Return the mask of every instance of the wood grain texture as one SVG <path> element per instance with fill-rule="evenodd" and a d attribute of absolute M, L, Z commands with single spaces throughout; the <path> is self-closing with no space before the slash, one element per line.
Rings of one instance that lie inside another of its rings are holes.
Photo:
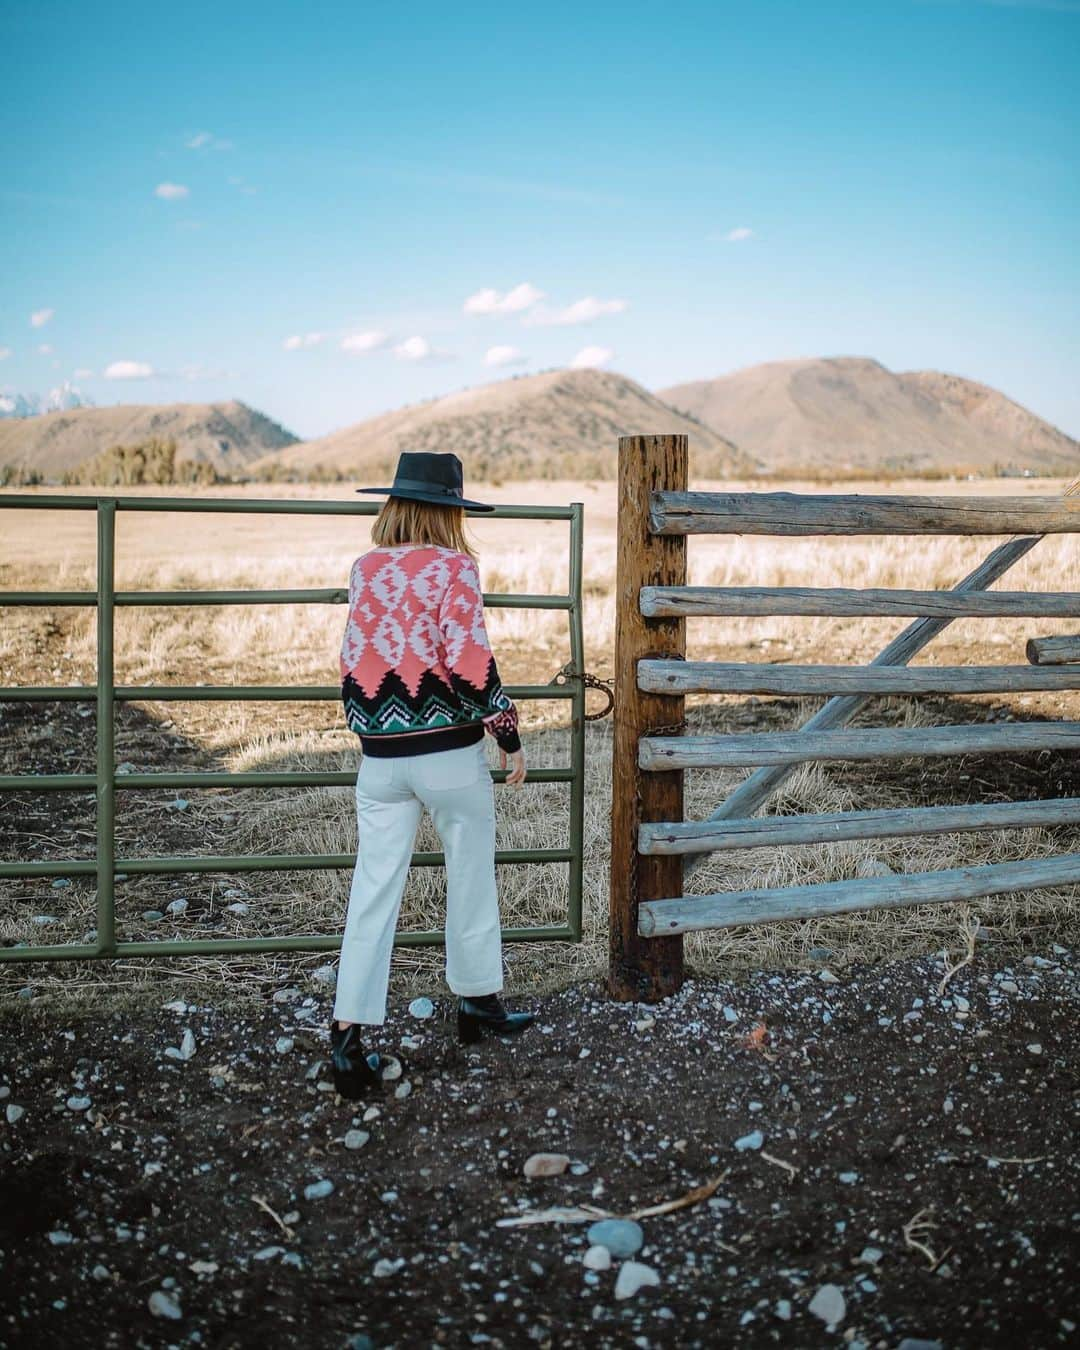
<path fill-rule="evenodd" d="M 857 494 L 715 493 L 656 490 L 650 495 L 649 524 L 655 534 L 723 533 L 789 535 L 930 534 L 969 535 L 1041 534 L 1080 531 L 1080 498 L 1052 497 L 881 496 Z"/>
<path fill-rule="evenodd" d="M 639 825 L 638 850 L 646 854 L 680 854 L 822 843 L 843 840 L 888 838 L 1015 828 L 1052 827 L 1080 822 L 1080 798 L 1060 798 L 1048 800 L 885 809 L 713 821 L 644 822 Z"/>
<path fill-rule="evenodd" d="M 668 934 L 827 916 L 853 911 L 906 907 L 924 903 L 954 902 L 988 895 L 1080 884 L 1080 855 L 1072 854 L 1057 857 L 988 864 L 916 874 L 696 896 L 684 896 L 647 902 L 639 907 L 639 929 L 645 939 L 660 940 Z"/>
<path fill-rule="evenodd" d="M 643 737 L 639 743 L 639 765 L 646 772 L 680 769 L 790 764 L 824 760 L 858 761 L 915 756 L 1034 751 L 1043 749 L 1068 750 L 1080 748 L 1080 722 L 1041 721 L 1032 723 L 944 726 L 929 728 L 900 728 L 846 729 L 815 733 L 805 731 L 707 736 Z M 676 818 L 679 813 L 670 812 L 667 819 Z"/>
<path fill-rule="evenodd" d="M 640 599 L 641 612 L 648 617 L 671 616 L 709 616 L 934 617 L 1080 617 L 1080 592 L 985 592 L 871 588 L 755 587 L 688 586 L 684 587 L 642 587 Z"/>
<path fill-rule="evenodd" d="M 1080 665 L 1073 669 L 1041 669 L 1032 666 L 892 667 L 869 666 L 783 665 L 646 659 L 638 662 L 638 688 L 651 692 L 692 693 L 704 692 L 826 696 L 837 694 L 905 695 L 1044 691 L 1080 689 Z"/>
<path fill-rule="evenodd" d="M 1025 653 L 1029 662 L 1035 665 L 1054 665 L 1080 662 L 1080 635 L 1063 635 L 1029 639 L 1026 645 Z"/>
<path fill-rule="evenodd" d="M 637 659 L 647 655 L 678 657 L 685 655 L 685 622 L 678 618 L 646 619 L 640 612 L 638 597 L 642 584 L 683 585 L 686 579 L 686 538 L 662 538 L 649 533 L 647 517 L 649 493 L 659 486 L 686 487 L 689 443 L 685 435 L 620 437 L 618 455 L 618 536 L 616 572 L 615 692 L 613 731 L 608 993 L 615 999 L 654 1002 L 676 991 L 683 981 L 683 950 L 680 936 L 646 944 L 639 935 L 634 880 L 639 898 L 659 897 L 682 889 L 682 861 L 676 857 L 643 857 L 637 850 L 638 820 L 683 817 L 683 774 L 672 766 L 657 775 L 641 775 L 641 803 L 639 816 L 637 759 L 639 737 L 647 728 L 682 722 L 684 705 L 682 695 L 644 692 L 637 688 Z"/>

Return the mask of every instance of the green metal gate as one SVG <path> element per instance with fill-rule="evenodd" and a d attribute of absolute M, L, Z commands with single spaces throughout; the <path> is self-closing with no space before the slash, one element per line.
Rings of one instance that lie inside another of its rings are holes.
<path fill-rule="evenodd" d="M 0 791 L 94 791 L 96 802 L 96 854 L 94 859 L 39 862 L 0 860 L 0 878 L 95 876 L 98 931 L 95 943 L 0 947 L 0 961 L 48 961 L 102 958 L 339 950 L 341 934 L 249 939 L 133 942 L 116 940 L 114 874 L 219 873 L 353 868 L 352 854 L 116 858 L 115 793 L 124 790 L 173 788 L 352 786 L 356 772 L 116 773 L 113 712 L 117 701 L 273 700 L 300 701 L 340 699 L 338 686 L 116 686 L 114 675 L 114 616 L 116 606 L 178 606 L 293 603 L 348 604 L 348 588 L 185 592 L 116 591 L 114 582 L 116 516 L 119 511 L 293 515 L 374 515 L 379 504 L 324 501 L 0 494 L 0 509 L 94 510 L 97 520 L 97 592 L 0 592 L 0 606 L 95 606 L 97 613 L 97 686 L 0 687 L 0 701 L 75 701 L 96 703 L 96 774 L 0 775 Z M 567 594 L 484 594 L 484 604 L 492 608 L 564 609 L 569 615 L 570 662 L 551 684 L 506 686 L 506 692 L 517 700 L 564 699 L 571 702 L 571 761 L 568 767 L 528 770 L 530 782 L 566 782 L 570 785 L 569 848 L 497 850 L 496 863 L 569 863 L 568 911 L 566 924 L 503 929 L 504 941 L 581 941 L 582 911 L 585 688 L 581 606 L 583 503 L 552 507 L 500 506 L 484 518 L 569 521 L 569 586 Z M 441 945 L 444 930 L 398 933 L 397 946 Z M 442 866 L 442 851 L 412 854 L 412 866 Z M 504 780 L 507 770 L 491 770 L 495 782 Z"/>

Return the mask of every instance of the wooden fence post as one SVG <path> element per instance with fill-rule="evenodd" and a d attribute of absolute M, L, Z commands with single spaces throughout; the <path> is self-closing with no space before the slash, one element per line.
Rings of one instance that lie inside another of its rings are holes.
<path fill-rule="evenodd" d="M 637 683 L 637 659 L 648 656 L 685 657 L 685 619 L 681 617 L 645 618 L 640 611 L 639 596 L 642 585 L 686 585 L 686 536 L 654 536 L 649 529 L 650 493 L 655 490 L 686 491 L 688 478 L 688 439 L 686 435 L 620 436 L 618 451 L 618 486 L 614 720 L 613 735 L 608 994 L 617 1000 L 654 1002 L 680 989 L 683 979 L 683 937 L 642 938 L 638 932 L 638 901 L 680 896 L 682 892 L 682 856 L 638 855 L 638 820 L 682 821 L 683 817 L 683 771 L 639 772 L 638 739 L 650 729 L 683 721 L 685 696 L 639 691 Z"/>

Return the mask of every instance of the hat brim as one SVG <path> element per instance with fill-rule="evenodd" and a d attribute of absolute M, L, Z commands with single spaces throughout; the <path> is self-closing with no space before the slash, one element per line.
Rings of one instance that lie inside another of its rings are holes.
<path fill-rule="evenodd" d="M 444 495 L 419 491 L 396 491 L 391 487 L 365 487 L 354 489 L 360 493 L 385 494 L 400 499 L 415 500 L 438 505 L 461 507 L 481 511 L 492 511 L 496 509 L 494 505 L 463 498 L 448 498 Z"/>

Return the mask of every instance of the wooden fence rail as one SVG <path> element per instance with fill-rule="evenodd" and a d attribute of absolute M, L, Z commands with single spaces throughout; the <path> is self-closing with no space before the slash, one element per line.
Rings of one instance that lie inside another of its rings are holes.
<path fill-rule="evenodd" d="M 688 493 L 687 442 L 681 435 L 620 438 L 611 870 L 609 991 L 614 997 L 652 1001 L 676 990 L 683 980 L 681 935 L 689 931 L 963 899 L 1080 882 L 1080 854 L 862 879 L 709 895 L 683 895 L 684 879 L 696 860 L 713 851 L 974 831 L 1065 826 L 1080 823 L 1080 797 L 750 818 L 795 766 L 806 762 L 1080 749 L 1080 722 L 1056 721 L 846 730 L 842 726 L 871 697 L 1080 689 L 1080 638 L 1045 638 L 1028 645 L 1029 666 L 910 667 L 907 663 L 953 620 L 963 617 L 1075 617 L 1080 611 L 1076 592 L 991 592 L 986 590 L 1048 533 L 1080 532 L 1080 498 L 963 498 L 774 493 Z M 951 591 L 776 587 L 687 587 L 685 536 L 705 532 L 789 535 L 934 534 L 1012 534 Z M 867 666 L 797 665 L 686 661 L 686 617 L 788 615 L 918 617 Z M 721 735 L 686 735 L 685 694 L 712 693 L 832 696 L 798 731 Z M 760 765 L 705 821 L 682 820 L 684 769 Z"/>

